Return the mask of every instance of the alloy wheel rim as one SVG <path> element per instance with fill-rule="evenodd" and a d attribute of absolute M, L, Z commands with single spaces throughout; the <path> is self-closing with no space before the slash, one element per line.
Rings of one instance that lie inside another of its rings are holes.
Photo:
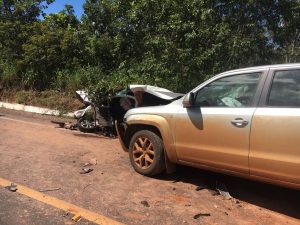
<path fill-rule="evenodd" d="M 139 167 L 143 169 L 148 169 L 153 163 L 155 154 L 153 144 L 148 138 L 144 137 L 140 137 L 134 142 L 133 147 L 132 155 L 135 163 L 138 167 Z"/>
<path fill-rule="evenodd" d="M 84 128 L 94 128 L 95 127 L 95 123 L 93 122 L 89 122 L 88 120 L 85 120 L 81 121 L 81 126 Z"/>

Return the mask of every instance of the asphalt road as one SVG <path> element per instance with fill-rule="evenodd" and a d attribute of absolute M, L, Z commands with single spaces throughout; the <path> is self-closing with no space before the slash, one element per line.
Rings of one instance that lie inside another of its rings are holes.
<path fill-rule="evenodd" d="M 1 201 L 0 206 L 0 225 L 12 225 L 16 224 L 21 225 L 28 225 L 26 224 L 35 225 L 45 225 L 68 224 L 73 224 L 72 218 L 72 214 L 68 213 L 64 211 L 32 199 L 26 196 L 16 193 L 10 191 L 2 188 L 0 191 L 0 197 Z M 82 225 L 94 224 L 94 223 L 82 219 L 75 224 Z"/>
<path fill-rule="evenodd" d="M 93 224 L 93 212 L 103 219 L 128 224 L 247 224 L 300 224 L 300 192 L 270 185 L 217 174 L 186 167 L 179 167 L 175 174 L 150 178 L 139 175 L 131 168 L 127 154 L 121 150 L 118 140 L 106 138 L 100 135 L 88 134 L 57 128 L 49 120 L 64 120 L 52 117 L 0 109 L 0 225 L 33 224 Z M 38 200 L 37 194 L 26 192 L 12 192 L 1 186 L 1 178 L 24 186 L 30 190 L 53 189 L 59 190 L 45 192 L 45 194 L 58 200 L 52 202 Z M 224 182 L 234 199 L 226 200 L 221 196 L 213 194 L 216 182 Z M 72 221 L 73 213 L 63 209 L 64 203 L 70 203 L 77 207 L 81 207 L 78 213 L 87 216 L 78 222 Z M 93 170 L 87 174 L 80 174 L 81 169 L 86 163 L 90 163 Z"/>

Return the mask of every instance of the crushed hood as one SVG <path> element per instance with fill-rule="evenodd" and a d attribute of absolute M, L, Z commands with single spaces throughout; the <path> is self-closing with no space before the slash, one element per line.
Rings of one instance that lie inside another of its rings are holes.
<path fill-rule="evenodd" d="M 183 96 L 184 94 L 179 93 L 175 93 L 167 89 L 149 85 L 129 85 L 129 88 L 133 93 L 138 92 L 145 92 L 155 96 L 162 99 L 168 100 L 172 100 Z"/>

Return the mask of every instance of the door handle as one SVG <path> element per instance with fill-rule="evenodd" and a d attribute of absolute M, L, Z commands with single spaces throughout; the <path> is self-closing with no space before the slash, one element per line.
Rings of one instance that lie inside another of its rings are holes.
<path fill-rule="evenodd" d="M 242 118 L 237 118 L 231 121 L 231 123 L 235 126 L 241 128 L 247 126 L 249 122 L 245 120 Z"/>

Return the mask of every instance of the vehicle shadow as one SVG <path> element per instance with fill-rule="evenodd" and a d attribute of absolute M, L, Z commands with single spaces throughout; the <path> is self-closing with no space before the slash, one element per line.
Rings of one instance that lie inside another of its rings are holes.
<path fill-rule="evenodd" d="M 233 198 L 253 204 L 260 207 L 265 208 L 300 220 L 300 215 L 299 211 L 300 205 L 300 191 L 294 190 L 272 185 L 244 179 L 221 174 L 219 174 L 202 170 L 183 166 L 179 166 L 176 172 L 172 174 L 166 174 L 158 176 L 155 178 L 176 182 L 183 182 L 193 184 L 201 188 L 205 187 L 211 191 L 215 189 L 218 182 L 223 182 L 226 186 L 230 194 Z"/>
<path fill-rule="evenodd" d="M 87 138 L 91 138 L 104 139 L 117 139 L 114 137 L 104 136 L 104 135 L 96 133 L 73 133 L 74 136 Z"/>

